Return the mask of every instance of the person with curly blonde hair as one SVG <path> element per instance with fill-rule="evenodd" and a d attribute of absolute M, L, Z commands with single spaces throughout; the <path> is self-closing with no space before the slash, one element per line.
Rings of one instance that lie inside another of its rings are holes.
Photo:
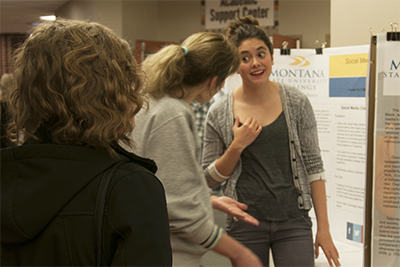
<path fill-rule="evenodd" d="M 8 97 L 10 93 L 13 89 L 14 81 L 13 75 L 10 73 L 5 73 L 1 76 L 0 83 L 0 101 L 2 101 L 3 102 L 8 100 Z"/>
<path fill-rule="evenodd" d="M 118 145 L 118 140 L 131 147 L 134 142 L 125 135 L 134 129 L 134 118 L 146 101 L 141 92 L 143 76 L 139 70 L 128 43 L 109 29 L 97 23 L 71 20 L 58 20 L 39 24 L 16 53 L 14 74 L 16 87 L 10 98 L 11 121 L 7 134 L 14 142 L 23 142 L 20 146 L 1 150 L 1 265 L 70 266 L 114 265 L 123 266 L 171 266 L 172 262 L 167 209 L 163 186 L 154 174 L 157 168 L 154 162 L 128 152 Z M 96 198 L 101 177 L 105 171 L 119 162 L 123 163 L 113 174 L 108 188 L 102 230 L 101 257 L 96 253 L 94 240 L 99 237 L 94 232 Z"/>
<path fill-rule="evenodd" d="M 144 157 L 154 159 L 159 167 L 158 176 L 165 187 L 170 225 L 170 234 L 174 266 L 200 266 L 202 256 L 210 249 L 229 258 L 234 266 L 261 266 L 259 259 L 248 249 L 227 235 L 214 221 L 212 208 L 232 214 L 252 225 L 259 222 L 242 210 L 248 207 L 227 197 L 210 196 L 210 190 L 206 185 L 203 171 L 200 164 L 200 139 L 198 133 L 191 103 L 195 100 L 200 103 L 206 103 L 221 89 L 226 78 L 237 71 L 239 64 L 239 59 L 236 47 L 224 35 L 210 32 L 201 32 L 193 34 L 184 40 L 181 45 L 172 44 L 149 56 L 143 61 L 142 68 L 148 78 L 144 91 L 148 94 L 150 99 L 148 112 L 140 111 L 137 116 L 137 127 L 129 136 L 138 141 L 135 152 Z"/>

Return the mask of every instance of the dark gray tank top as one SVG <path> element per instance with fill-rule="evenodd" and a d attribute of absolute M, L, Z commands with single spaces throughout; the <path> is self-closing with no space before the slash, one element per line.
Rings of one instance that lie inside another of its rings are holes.
<path fill-rule="evenodd" d="M 256 218 L 262 220 L 281 221 L 307 214 L 308 211 L 298 209 L 298 193 L 293 183 L 290 159 L 288 131 L 284 113 L 282 112 L 275 121 L 268 125 L 263 127 L 261 132 L 251 145 L 250 145 L 241 153 L 242 167 L 242 172 L 237 182 L 236 189 L 239 201 L 248 205 L 247 212 Z"/>

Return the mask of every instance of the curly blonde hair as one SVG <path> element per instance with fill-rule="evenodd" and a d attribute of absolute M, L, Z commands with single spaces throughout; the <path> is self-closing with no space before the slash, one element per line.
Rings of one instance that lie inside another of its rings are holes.
<path fill-rule="evenodd" d="M 14 84 L 14 80 L 13 75 L 9 73 L 6 73 L 1 76 L 0 84 L 0 88 L 2 92 L 2 101 L 7 101 L 10 93 L 13 89 Z"/>
<path fill-rule="evenodd" d="M 148 56 L 142 65 L 142 68 L 147 75 L 147 83 L 145 87 L 145 92 L 158 99 L 166 94 L 174 97 L 183 98 L 184 96 L 183 86 L 192 87 L 202 83 L 208 79 L 217 76 L 216 87 L 220 86 L 229 75 L 236 73 L 240 65 L 240 61 L 239 54 L 235 45 L 227 39 L 224 35 L 211 32 L 202 32 L 193 34 L 184 40 L 181 45 L 172 44 L 165 47 L 156 53 Z M 182 46 L 187 49 L 186 53 Z"/>
<path fill-rule="evenodd" d="M 128 43 L 106 27 L 97 23 L 62 19 L 52 22 L 46 22 L 36 27 L 30 36 L 17 51 L 15 55 L 15 70 L 14 74 L 16 89 L 11 95 L 10 101 L 12 113 L 12 122 L 8 128 L 8 135 L 15 143 L 21 130 L 25 138 L 32 137 L 39 126 L 45 126 L 50 134 L 53 142 L 57 144 L 93 147 L 97 149 L 104 150 L 113 156 L 117 155 L 112 145 L 120 140 L 128 146 L 133 146 L 132 141 L 124 134 L 133 130 L 134 126 L 132 122 L 135 114 L 141 109 L 146 100 L 140 92 L 143 76 L 139 70 Z"/>

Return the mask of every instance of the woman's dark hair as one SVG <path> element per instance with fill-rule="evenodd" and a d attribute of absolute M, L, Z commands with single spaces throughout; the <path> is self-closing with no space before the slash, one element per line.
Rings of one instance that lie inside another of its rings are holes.
<path fill-rule="evenodd" d="M 240 46 L 243 41 L 250 39 L 258 39 L 263 41 L 267 46 L 269 50 L 271 55 L 273 55 L 273 46 L 268 36 L 264 30 L 260 28 L 259 21 L 252 16 L 251 15 L 240 18 L 238 18 L 234 21 L 229 24 L 226 34 L 229 39 L 238 47 Z"/>

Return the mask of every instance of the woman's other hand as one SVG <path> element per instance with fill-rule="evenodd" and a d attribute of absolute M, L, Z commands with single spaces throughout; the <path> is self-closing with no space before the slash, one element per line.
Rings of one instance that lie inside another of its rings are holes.
<path fill-rule="evenodd" d="M 238 219 L 251 224 L 257 226 L 259 225 L 259 221 L 255 218 L 244 211 L 248 208 L 246 204 L 241 203 L 229 197 L 225 196 L 219 197 L 215 196 L 211 196 L 211 201 L 213 208 L 220 211 L 233 216 L 237 218 Z"/>

